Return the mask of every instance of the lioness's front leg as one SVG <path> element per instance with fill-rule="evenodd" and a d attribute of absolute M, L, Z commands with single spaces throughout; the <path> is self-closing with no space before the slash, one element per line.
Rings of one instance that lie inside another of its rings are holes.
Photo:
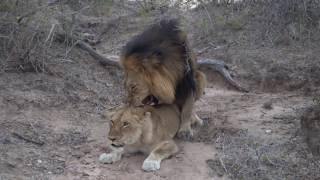
<path fill-rule="evenodd" d="M 149 155 L 144 161 L 142 167 L 143 170 L 148 171 L 152 171 L 159 170 L 160 168 L 160 164 L 163 159 L 167 158 L 178 151 L 178 147 L 177 146 L 172 139 L 168 141 L 164 141 L 159 144 Z"/>
<path fill-rule="evenodd" d="M 120 160 L 122 156 L 123 152 L 123 148 L 119 148 L 111 147 L 111 152 L 107 154 L 108 153 L 105 153 L 101 154 L 99 158 L 99 162 L 103 163 L 110 164 L 112 163 Z"/>

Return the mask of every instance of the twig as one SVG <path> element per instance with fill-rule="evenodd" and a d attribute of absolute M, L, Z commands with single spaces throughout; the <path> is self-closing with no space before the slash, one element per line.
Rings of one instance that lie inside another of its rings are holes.
<path fill-rule="evenodd" d="M 49 40 L 52 36 L 52 34 L 56 25 L 57 24 L 52 24 L 50 31 L 45 41 L 46 42 L 50 41 Z"/>
<path fill-rule="evenodd" d="M 221 164 L 227 174 L 228 174 L 227 168 L 226 167 L 224 163 L 220 157 L 219 158 L 220 164 Z"/>
<path fill-rule="evenodd" d="M 30 138 L 24 136 L 18 133 L 14 132 L 12 132 L 12 135 L 16 136 L 16 137 L 25 141 L 31 143 L 41 146 L 45 144 L 44 142 L 40 141 L 36 141 Z"/>

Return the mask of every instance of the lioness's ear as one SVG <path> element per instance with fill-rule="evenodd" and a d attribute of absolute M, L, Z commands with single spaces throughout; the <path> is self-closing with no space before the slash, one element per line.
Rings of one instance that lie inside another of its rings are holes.
<path fill-rule="evenodd" d="M 104 114 L 105 117 L 110 120 L 111 118 L 112 120 L 112 118 L 116 112 L 113 110 L 106 110 Z"/>
<path fill-rule="evenodd" d="M 126 107 L 127 106 L 123 104 L 123 105 L 118 106 L 107 109 L 104 114 L 106 118 L 111 119 L 116 119 L 122 114 Z"/>

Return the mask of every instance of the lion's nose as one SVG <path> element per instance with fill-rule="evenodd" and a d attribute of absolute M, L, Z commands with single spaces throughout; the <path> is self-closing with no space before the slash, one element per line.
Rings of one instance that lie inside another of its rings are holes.
<path fill-rule="evenodd" d="M 114 137 L 110 137 L 109 135 L 108 139 L 111 141 L 115 141 L 117 139 Z"/>

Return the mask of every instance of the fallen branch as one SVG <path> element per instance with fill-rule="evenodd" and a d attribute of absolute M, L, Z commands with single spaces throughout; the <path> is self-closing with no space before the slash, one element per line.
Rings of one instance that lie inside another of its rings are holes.
<path fill-rule="evenodd" d="M 198 62 L 197 62 L 200 67 L 207 67 L 211 69 L 216 71 L 221 74 L 226 81 L 235 88 L 240 91 L 245 92 L 249 92 L 249 90 L 248 90 L 240 85 L 240 84 L 233 79 L 228 71 L 228 67 L 223 61 L 214 59 L 199 59 Z"/>
<path fill-rule="evenodd" d="M 120 67 L 118 62 L 104 56 L 100 54 L 96 51 L 89 45 L 86 43 L 82 41 L 78 41 L 78 44 L 77 45 L 82 49 L 88 52 L 91 56 L 97 60 L 98 60 L 101 65 L 106 66 L 108 65 Z"/>
<path fill-rule="evenodd" d="M 71 42 L 75 42 L 77 46 L 83 50 L 87 51 L 94 59 L 98 60 L 101 65 L 106 66 L 110 65 L 113 66 L 120 67 L 120 66 L 117 60 L 115 60 L 119 58 L 108 58 L 100 54 L 95 50 L 88 44 L 72 35 L 71 35 L 64 33 L 57 33 L 56 36 L 60 41 L 64 41 L 67 40 Z M 220 73 L 225 80 L 233 87 L 242 92 L 250 92 L 245 88 L 243 87 L 233 79 L 228 71 L 228 67 L 227 66 L 223 61 L 214 59 L 199 59 L 198 61 L 198 65 L 210 68 Z"/>
<path fill-rule="evenodd" d="M 57 33 L 55 38 L 61 42 L 67 40 L 71 42 L 75 42 L 77 47 L 88 52 L 94 59 L 98 60 L 98 61 L 101 65 L 106 66 L 110 65 L 113 66 L 120 67 L 119 63 L 115 60 L 113 60 L 104 56 L 100 54 L 95 50 L 88 44 L 74 36 L 66 33 Z"/>
<path fill-rule="evenodd" d="M 41 141 L 37 141 L 32 139 L 28 137 L 26 137 L 18 133 L 14 132 L 12 132 L 12 136 L 13 134 L 14 136 L 27 142 L 35 144 L 41 146 L 45 144 L 45 143 Z"/>

